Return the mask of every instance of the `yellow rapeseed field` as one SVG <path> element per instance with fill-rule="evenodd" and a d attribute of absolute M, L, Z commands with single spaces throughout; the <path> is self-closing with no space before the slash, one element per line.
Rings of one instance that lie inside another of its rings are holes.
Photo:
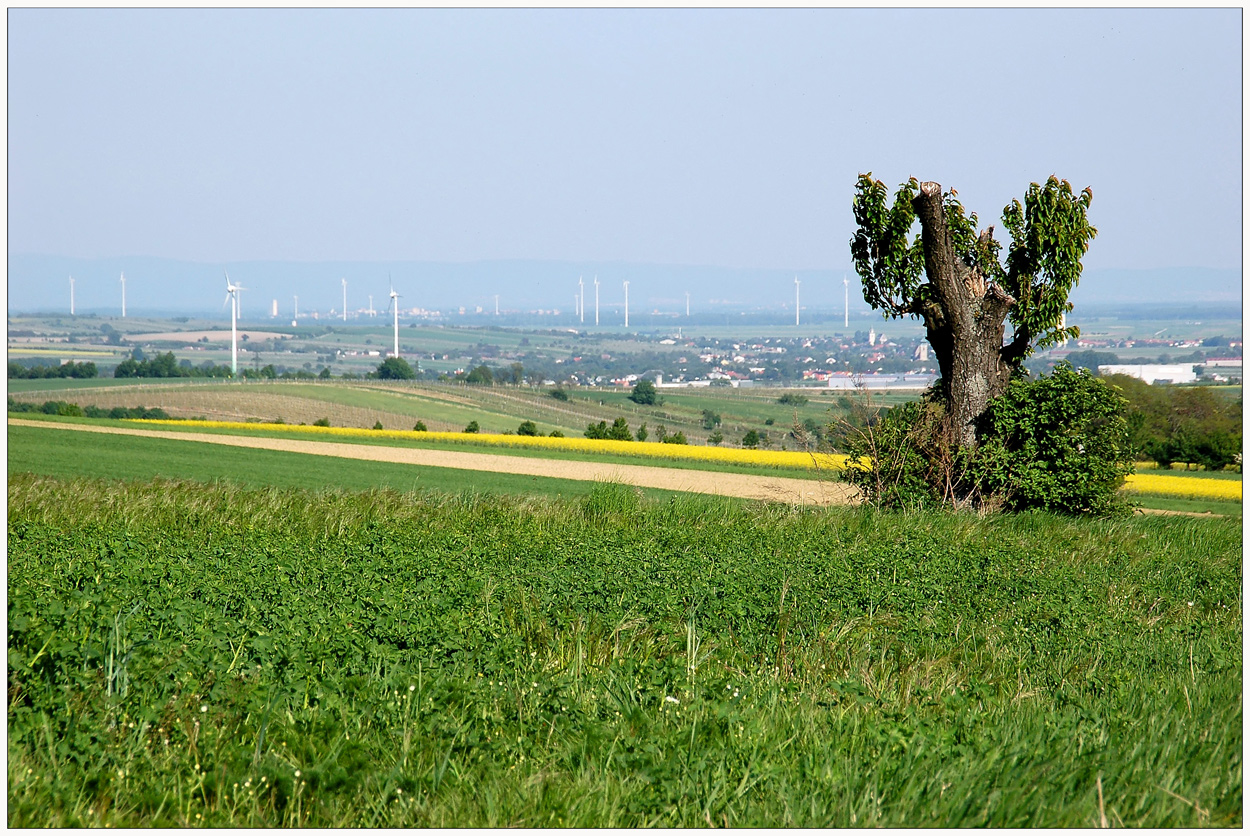
<path fill-rule="evenodd" d="M 139 423 L 175 425 L 185 427 L 288 431 L 331 437 L 436 441 L 449 444 L 600 454 L 604 453 L 656 460 L 684 461 L 747 465 L 791 470 L 843 470 L 847 465 L 847 456 L 837 454 L 758 450 L 708 446 L 697 446 L 566 437 L 530 436 L 452 432 L 426 432 L 245 422 L 181 420 L 135 419 Z M 1124 490 L 1132 493 L 1233 501 L 1240 501 L 1242 497 L 1241 481 L 1135 473 L 1127 476 Z"/>
<path fill-rule="evenodd" d="M 1135 493 L 1233 501 L 1242 501 L 1242 484 L 1240 480 L 1172 476 L 1153 474 L 1134 473 L 1127 476 L 1124 490 Z"/>
<path fill-rule="evenodd" d="M 183 420 L 135 419 L 139 423 L 164 424 L 186 427 L 292 431 L 334 437 L 435 441 L 452 444 L 589 453 L 604 453 L 648 459 L 712 462 L 797 470 L 841 470 L 847 457 L 835 454 L 761 450 L 563 437 L 505 435 L 480 433 L 380 430 L 357 428 L 241 422 Z"/>

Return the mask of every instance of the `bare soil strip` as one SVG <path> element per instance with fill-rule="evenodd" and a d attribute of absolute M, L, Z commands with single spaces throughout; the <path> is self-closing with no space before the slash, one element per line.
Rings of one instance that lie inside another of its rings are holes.
<path fill-rule="evenodd" d="M 524 458 L 495 454 L 366 446 L 346 443 L 66 424 L 10 419 L 9 425 L 49 429 L 92 432 L 199 442 L 249 448 L 332 456 L 353 459 L 589 481 L 612 481 L 643 487 L 806 505 L 852 504 L 855 489 L 847 484 L 779 477 L 617 464 Z"/>

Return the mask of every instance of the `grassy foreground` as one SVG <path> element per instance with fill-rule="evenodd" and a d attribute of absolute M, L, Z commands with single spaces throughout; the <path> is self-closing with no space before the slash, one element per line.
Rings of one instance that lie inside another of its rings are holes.
<path fill-rule="evenodd" d="M 124 483 L 14 475 L 9 484 L 9 826 L 528 826 L 1238 826 L 1242 825 L 1241 539 L 1234 521 L 1146 518 L 1078 522 L 1042 515 L 991 518 L 749 506 L 696 497 L 649 502 L 621 486 L 598 486 L 581 499 L 555 500 L 259 489 L 174 482 Z"/>

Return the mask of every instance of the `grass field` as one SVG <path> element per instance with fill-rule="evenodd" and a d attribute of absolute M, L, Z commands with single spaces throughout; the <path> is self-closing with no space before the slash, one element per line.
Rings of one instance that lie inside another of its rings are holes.
<path fill-rule="evenodd" d="M 177 479 L 210 482 L 222 480 L 244 486 L 336 490 L 388 489 L 452 494 L 473 491 L 529 496 L 583 496 L 591 490 L 593 483 L 572 480 L 343 459 L 330 456 L 237 448 L 161 439 L 65 432 L 58 433 L 51 444 L 46 430 L 9 426 L 8 431 L 8 474 L 31 473 L 65 478 L 82 477 L 125 480 Z M 669 491 L 640 489 L 654 497 L 676 496 Z"/>
<path fill-rule="evenodd" d="M 1049 516 L 896 515 L 863 509 L 803 510 L 691 498 L 652 502 L 621 486 L 597 486 L 583 497 L 555 500 L 246 488 L 224 483 L 124 482 L 11 475 L 8 490 L 8 824 L 13 827 L 806 826 L 1242 827 L 1241 528 L 1235 521 L 1156 518 L 1075 521 Z"/>

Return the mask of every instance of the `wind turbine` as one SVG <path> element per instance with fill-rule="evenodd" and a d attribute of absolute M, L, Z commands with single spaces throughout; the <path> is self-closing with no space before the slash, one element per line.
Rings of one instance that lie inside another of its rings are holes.
<path fill-rule="evenodd" d="M 623 283 L 624 288 L 625 300 L 624 327 L 628 328 L 628 316 L 629 312 L 628 303 L 628 295 L 629 281 L 625 280 Z"/>
<path fill-rule="evenodd" d="M 498 308 L 499 300 L 499 295 L 494 293 L 495 307 L 495 316 L 499 316 L 499 306 Z"/>
<path fill-rule="evenodd" d="M 125 318 L 126 314 L 125 299 L 125 281 L 124 272 L 120 276 L 120 281 L 122 293 L 122 300 L 121 317 Z"/>
<path fill-rule="evenodd" d="M 294 295 L 294 319 L 298 320 L 298 295 Z"/>
<path fill-rule="evenodd" d="M 388 308 L 393 310 L 394 324 L 394 345 L 393 356 L 399 358 L 398 333 L 398 308 L 397 299 L 401 297 L 395 291 L 392 283 L 389 294 L 390 300 Z"/>
<path fill-rule="evenodd" d="M 375 312 L 373 308 L 372 299 L 372 295 L 368 295 L 369 304 L 369 308 L 368 310 L 370 318 L 375 316 Z"/>
<path fill-rule="evenodd" d="M 795 284 L 796 304 L 795 314 L 796 326 L 799 325 L 799 313 L 800 309 L 799 294 L 799 289 L 800 281 L 795 275 L 794 284 Z"/>
<path fill-rule="evenodd" d="M 231 330 L 232 334 L 231 349 L 231 370 L 232 378 L 237 378 L 237 329 L 238 303 L 238 292 L 246 288 L 233 284 L 230 280 L 227 272 L 223 271 L 225 274 L 227 295 L 224 304 L 231 303 Z"/>
<path fill-rule="evenodd" d="M 70 294 L 70 311 L 72 317 L 75 314 L 74 297 L 74 280 L 71 274 L 69 278 Z"/>
<path fill-rule="evenodd" d="M 690 292 L 686 290 L 685 294 L 686 300 L 686 317 L 688 318 L 690 314 L 689 301 L 690 303 Z"/>
<path fill-rule="evenodd" d="M 343 302 L 343 321 L 347 322 L 347 306 L 346 293 L 347 283 L 345 278 L 342 278 Z"/>
<path fill-rule="evenodd" d="M 599 282 L 596 275 L 594 279 L 595 295 L 595 324 L 598 325 L 599 323 Z"/>
<path fill-rule="evenodd" d="M 579 319 L 579 323 L 584 323 L 584 287 L 583 278 L 579 275 L 578 285 L 579 283 L 579 302 L 578 307 Z"/>

